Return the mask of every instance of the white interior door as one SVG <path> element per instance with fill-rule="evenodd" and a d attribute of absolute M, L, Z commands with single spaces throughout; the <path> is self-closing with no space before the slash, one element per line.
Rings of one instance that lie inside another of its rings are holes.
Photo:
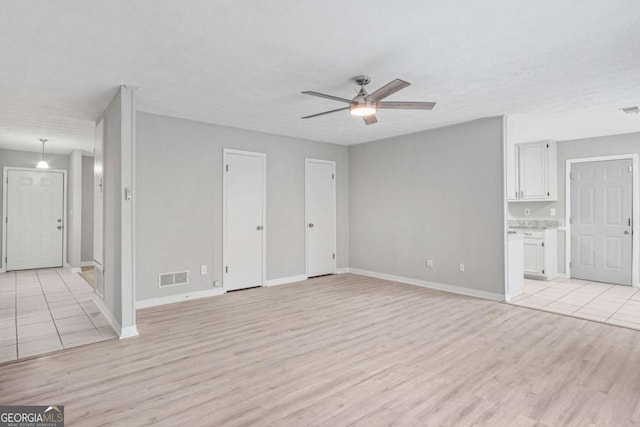
<path fill-rule="evenodd" d="M 627 285 L 631 285 L 632 271 L 632 182 L 631 159 L 599 161 L 572 164 L 571 172 L 571 277 L 595 281 Z"/>
<path fill-rule="evenodd" d="M 307 276 L 311 277 L 335 273 L 336 231 L 335 163 L 330 161 L 306 159 L 305 195 L 306 203 Z"/>
<path fill-rule="evenodd" d="M 225 268 L 223 285 L 226 290 L 233 290 L 263 285 L 264 260 L 265 216 L 265 186 L 266 156 L 261 153 L 242 152 L 233 150 L 225 150 L 224 159 L 225 166 L 224 193 L 224 220 L 225 227 L 224 260 Z"/>
<path fill-rule="evenodd" d="M 17 270 L 56 267 L 63 266 L 64 223 L 64 177 L 62 172 L 48 172 L 25 170 L 9 170 L 7 175 L 8 179 L 7 190 L 7 270 Z"/>
<path fill-rule="evenodd" d="M 103 182 L 104 178 L 103 173 L 103 150 L 104 128 L 104 119 L 97 124 L 95 132 L 94 169 L 94 213 L 93 252 L 93 258 L 98 267 L 103 266 L 103 230 L 104 212 L 103 208 L 104 200 L 103 188 L 104 186 Z"/>

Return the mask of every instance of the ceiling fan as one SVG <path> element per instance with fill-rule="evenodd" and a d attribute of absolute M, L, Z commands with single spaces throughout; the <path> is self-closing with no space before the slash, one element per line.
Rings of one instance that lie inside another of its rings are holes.
<path fill-rule="evenodd" d="M 302 117 L 302 119 L 312 118 L 345 110 L 349 110 L 352 115 L 361 116 L 367 126 L 377 122 L 376 111 L 380 109 L 405 109 L 430 110 L 434 108 L 436 102 L 380 102 L 385 98 L 407 87 L 411 84 L 398 78 L 369 94 L 364 87 L 372 81 L 367 75 L 361 75 L 354 79 L 355 83 L 360 86 L 358 93 L 352 100 L 348 99 L 311 91 L 305 91 L 301 93 L 305 94 L 325 98 L 350 104 L 349 106 L 337 109 Z"/>

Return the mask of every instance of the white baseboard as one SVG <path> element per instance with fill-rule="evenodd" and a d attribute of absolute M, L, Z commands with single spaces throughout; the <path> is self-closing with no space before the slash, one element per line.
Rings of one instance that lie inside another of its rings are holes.
<path fill-rule="evenodd" d="M 304 275 L 300 275 L 285 277 L 277 279 L 272 279 L 268 280 L 265 282 L 265 286 L 275 286 L 280 285 L 297 282 L 303 281 L 308 279 L 307 275 L 302 274 Z"/>
<path fill-rule="evenodd" d="M 136 309 L 140 309 L 169 304 L 191 300 L 215 296 L 221 295 L 225 293 L 224 288 L 213 288 L 205 290 L 179 294 L 156 298 L 142 300 L 136 301 Z"/>
<path fill-rule="evenodd" d="M 447 292 L 497 301 L 505 301 L 505 296 L 501 294 L 466 288 L 434 282 L 425 281 L 423 280 L 392 275 L 389 274 L 354 268 L 349 268 L 349 272 L 355 274 L 403 283 Z"/>
<path fill-rule="evenodd" d="M 133 328 L 135 331 L 136 327 L 135 326 L 126 328 L 123 329 L 120 324 L 106 306 L 103 300 L 98 296 L 94 296 L 92 299 L 103 315 L 120 338 L 125 338 L 133 335 L 125 335 L 131 333 L 130 329 Z M 135 335 L 139 335 L 136 330 Z"/>
<path fill-rule="evenodd" d="M 342 268 L 338 268 L 336 271 L 336 274 L 345 274 L 350 272 L 350 268 L 346 267 Z"/>
<path fill-rule="evenodd" d="M 72 273 L 80 273 L 82 271 L 80 267 L 70 267 L 69 270 Z"/>
<path fill-rule="evenodd" d="M 84 261 L 80 263 L 81 267 L 90 267 L 94 266 L 94 262 L 92 261 Z"/>
<path fill-rule="evenodd" d="M 0 269 L 0 273 L 4 273 L 7 271 L 5 269 L 1 268 Z"/>
<path fill-rule="evenodd" d="M 133 325 L 133 326 L 126 327 L 121 329 L 121 332 L 119 336 L 120 339 L 130 338 L 131 337 L 138 336 L 139 334 L 137 330 L 137 326 Z"/>
<path fill-rule="evenodd" d="M 557 276 L 555 277 L 565 279 L 569 277 L 564 273 L 557 273 Z"/>

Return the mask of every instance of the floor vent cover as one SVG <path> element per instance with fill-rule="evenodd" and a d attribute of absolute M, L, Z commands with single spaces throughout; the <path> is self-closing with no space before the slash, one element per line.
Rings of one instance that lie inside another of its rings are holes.
<path fill-rule="evenodd" d="M 188 271 L 179 272 L 163 273 L 159 274 L 159 287 L 163 287 L 179 285 L 184 285 L 189 283 L 189 276 Z"/>

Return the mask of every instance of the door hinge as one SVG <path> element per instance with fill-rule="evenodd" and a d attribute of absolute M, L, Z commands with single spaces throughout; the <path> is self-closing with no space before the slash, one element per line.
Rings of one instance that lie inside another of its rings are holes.
<path fill-rule="evenodd" d="M 546 148 L 549 148 L 549 144 L 546 144 Z"/>
<path fill-rule="evenodd" d="M 545 246 L 543 241 L 541 245 L 543 248 Z"/>
<path fill-rule="evenodd" d="M 225 266 L 225 273 L 228 273 L 228 266 Z"/>
<path fill-rule="evenodd" d="M 226 170 L 227 173 L 229 170 L 229 166 L 227 163 L 225 168 Z"/>
<path fill-rule="evenodd" d="M 335 261 L 335 253 L 334 254 L 333 252 L 332 257 Z"/>
<path fill-rule="evenodd" d="M 547 196 L 550 196 L 550 192 L 547 192 Z"/>
<path fill-rule="evenodd" d="M 543 268 L 542 270 L 542 274 L 545 274 L 545 272 Z"/>
<path fill-rule="evenodd" d="M 332 180 L 336 179 L 335 178 L 335 174 L 333 172 L 332 174 Z"/>

